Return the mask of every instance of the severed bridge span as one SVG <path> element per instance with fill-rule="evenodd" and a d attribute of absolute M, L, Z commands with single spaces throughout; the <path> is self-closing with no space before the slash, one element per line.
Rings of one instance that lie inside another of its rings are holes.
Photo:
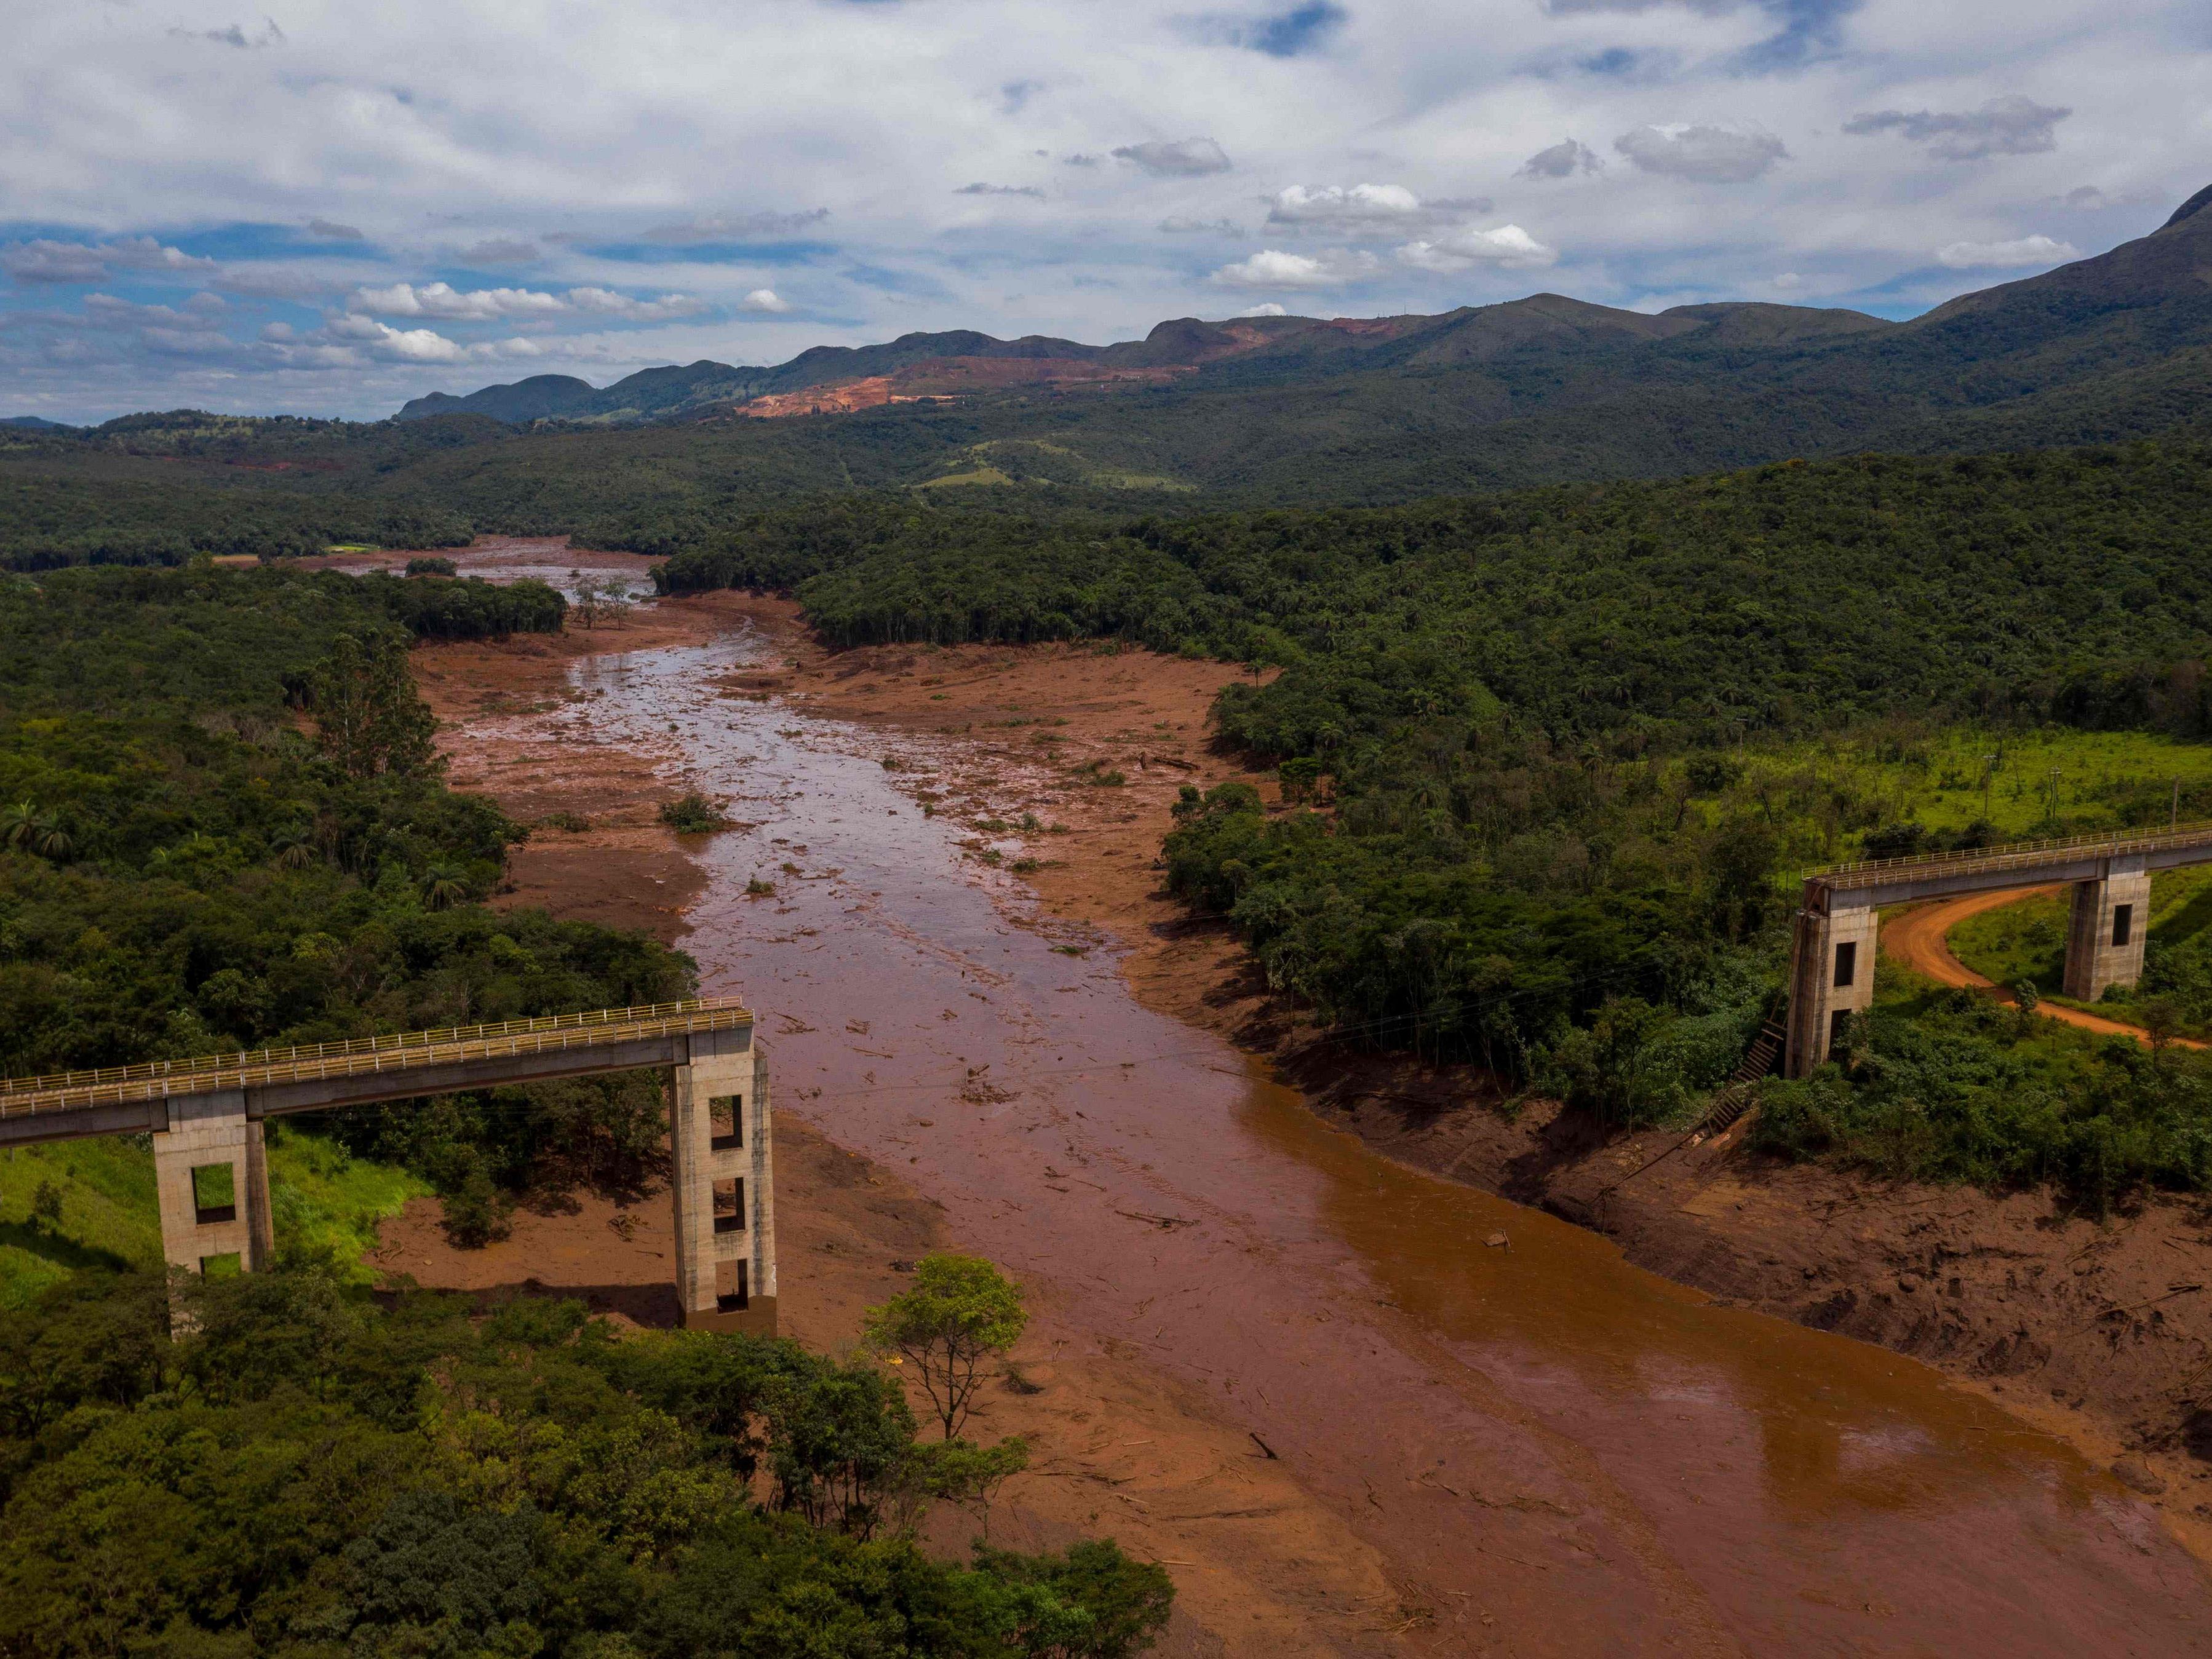
<path fill-rule="evenodd" d="M 2064 994 L 2079 1001 L 2095 1001 L 2111 985 L 2134 985 L 2142 973 L 2149 912 L 2150 878 L 2157 871 L 2212 862 L 2212 823 L 2145 834 L 2090 836 L 1966 851 L 1844 864 L 1805 876 L 1795 923 L 1785 1052 L 1785 1075 L 1804 1077 L 1827 1059 L 1850 1015 L 1871 1006 L 1880 908 L 1973 892 L 2063 884 L 2074 885 L 2063 976 Z"/>
<path fill-rule="evenodd" d="M 193 1273 L 233 1265 L 245 1272 L 265 1268 L 274 1254 L 263 1125 L 271 1116 L 515 1084 L 651 1068 L 667 1072 L 678 1292 L 685 1326 L 774 1334 L 776 1296 L 771 1124 L 766 1071 L 750 1012 L 734 999 L 708 999 L 0 1081 L 0 1146 L 118 1133 L 149 1133 L 154 1147 L 164 1252 L 171 1267 Z"/>

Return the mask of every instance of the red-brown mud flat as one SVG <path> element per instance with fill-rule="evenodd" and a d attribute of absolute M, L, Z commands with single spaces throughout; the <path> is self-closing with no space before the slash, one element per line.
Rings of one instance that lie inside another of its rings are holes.
<path fill-rule="evenodd" d="M 1281 1484 L 1257 1506 L 1113 1486 L 1097 1527 L 1123 1509 L 1148 1519 L 1198 1621 L 1228 1650 L 1257 1648 L 1302 1535 L 1313 1571 L 1367 1562 L 1388 1597 L 1329 1623 L 1342 1582 L 1286 1619 L 1317 1652 L 1396 1641 L 1451 1650 L 1529 1653 L 1895 1651 L 2191 1652 L 2208 1650 L 2206 1577 L 2141 1499 L 2063 1445 L 1908 1358 L 1724 1305 L 1626 1266 L 1606 1237 L 1379 1157 L 1332 1128 L 1218 1033 L 1295 1053 L 1297 1023 L 1243 982 L 1229 942 L 1182 921 L 1158 896 L 1151 858 L 1176 787 L 1229 772 L 1201 747 L 1203 704 L 1223 670 L 1084 651 L 817 653 L 788 630 L 788 611 L 757 601 L 738 634 L 574 662 L 514 712 L 464 716 L 449 736 L 461 758 L 537 744 L 530 787 L 575 756 L 633 775 L 640 800 L 682 787 L 717 796 L 742 827 L 681 848 L 702 872 L 685 939 L 713 991 L 742 991 L 763 1017 L 781 1122 L 803 1123 L 927 1202 L 941 1237 L 999 1259 L 1034 1286 L 1041 1310 L 1031 1340 L 1063 1362 L 1112 1363 L 1139 1403 L 1247 1461 Z M 1385 1117 L 1354 1121 L 1394 1150 L 1505 1188 L 1530 1146 L 1601 1183 L 1631 1148 L 1552 1149 L 1530 1119 L 1509 1126 L 1464 1077 L 1412 1119 L 1394 1123 L 1421 1077 L 1375 1073 Z M 1674 1199 L 1673 1159 L 1608 1200 L 1608 1226 L 1639 1204 L 1724 1263 L 1759 1250 L 1766 1217 L 1710 1191 L 1768 1176 L 1729 1163 Z M 781 1289 L 788 1304 L 837 1252 L 785 1245 Z M 795 1176 L 779 1192 L 786 1239 L 814 1189 Z M 1047 1471 L 1018 1501 L 1042 1512 L 1059 1474 Z M 1043 904 L 1006 872 L 1030 859 Z M 830 1244 L 855 1228 L 823 1201 Z"/>

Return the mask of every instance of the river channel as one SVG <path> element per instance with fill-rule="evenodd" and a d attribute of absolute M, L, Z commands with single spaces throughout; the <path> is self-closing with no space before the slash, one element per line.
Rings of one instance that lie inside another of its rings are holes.
<path fill-rule="evenodd" d="M 710 643 L 587 658 L 569 669 L 574 699 L 552 710 L 468 720 L 472 733 L 519 745 L 603 744 L 722 799 L 742 825 L 704 842 L 708 887 L 688 916 L 706 991 L 744 995 L 761 1017 L 776 1103 L 941 1201 L 952 1234 L 1051 1291 L 1071 1328 L 1208 1392 L 1222 1413 L 1256 1434 L 1427 1598 L 1479 1594 L 1522 1653 L 2212 1654 L 2212 1582 L 2143 1504 L 2066 1449 L 1911 1360 L 1726 1306 L 1626 1265 L 1605 1240 L 1540 1213 L 1393 1164 L 1322 1124 L 1236 1048 L 1139 1006 L 1108 947 L 1042 913 L 1018 880 L 976 861 L 968 827 L 923 813 L 908 791 L 959 738 L 888 737 L 730 690 L 726 676 L 766 659 L 767 638 L 744 629 Z"/>

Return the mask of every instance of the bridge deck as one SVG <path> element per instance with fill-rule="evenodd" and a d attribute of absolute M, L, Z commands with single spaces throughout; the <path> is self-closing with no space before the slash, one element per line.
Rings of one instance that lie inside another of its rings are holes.
<path fill-rule="evenodd" d="M 2097 878 L 2112 860 L 2142 860 L 2139 867 L 2154 870 L 2212 861 L 2212 824 L 2198 823 L 2153 833 L 2126 835 L 2104 833 L 1954 852 L 1840 864 L 1807 873 L 1804 883 L 1809 902 L 1839 892 L 1866 896 L 1863 902 L 1878 905 L 1965 892 Z"/>
<path fill-rule="evenodd" d="M 259 1115 L 536 1079 L 683 1061 L 686 1039 L 702 1033 L 750 1030 L 754 1017 L 735 999 L 704 999 L 360 1039 L 349 1042 L 147 1063 L 0 1081 L 0 1142 L 18 1142 L 158 1127 L 150 1119 L 170 1098 L 245 1091 Z"/>

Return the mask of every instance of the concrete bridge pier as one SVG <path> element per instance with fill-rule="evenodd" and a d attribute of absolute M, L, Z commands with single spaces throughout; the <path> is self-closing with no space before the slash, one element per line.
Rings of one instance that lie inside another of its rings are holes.
<path fill-rule="evenodd" d="M 2101 875 L 2075 885 L 2063 974 L 2063 994 L 2080 1001 L 2095 1001 L 2112 984 L 2134 985 L 2142 974 L 2150 906 L 2150 877 L 2142 854 L 2116 854 L 2104 860 Z"/>
<path fill-rule="evenodd" d="M 690 1039 L 690 1063 L 672 1068 L 670 1089 L 672 1188 L 675 1214 L 678 1288 L 684 1327 L 775 1335 L 776 1298 L 771 1126 L 765 1060 L 747 1029 L 698 1035 Z"/>
<path fill-rule="evenodd" d="M 170 1266 L 191 1273 L 267 1270 L 274 1256 L 263 1124 L 248 1116 L 245 1091 L 231 1090 L 165 1099 L 158 1107 L 161 1124 L 152 1133 L 164 1255 Z"/>
<path fill-rule="evenodd" d="M 1807 882 L 1803 904 L 1795 917 L 1784 1075 L 1794 1079 L 1808 1075 L 1826 1060 L 1850 1014 L 1871 1007 L 1879 912 L 1857 892 L 1833 890 Z"/>

